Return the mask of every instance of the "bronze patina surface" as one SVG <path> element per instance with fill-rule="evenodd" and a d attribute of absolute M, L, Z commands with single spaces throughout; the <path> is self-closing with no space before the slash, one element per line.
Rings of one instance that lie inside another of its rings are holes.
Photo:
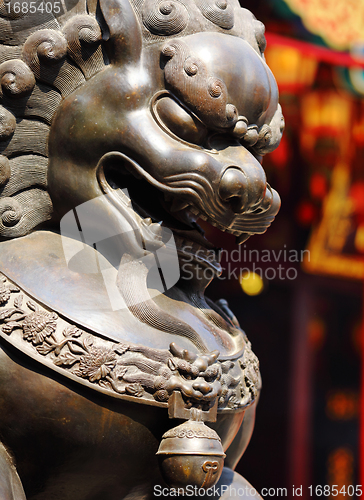
<path fill-rule="evenodd" d="M 1 500 L 111 500 L 153 498 L 154 486 L 211 488 L 214 484 L 246 487 L 247 481 L 232 471 L 250 440 L 261 383 L 258 361 L 247 338 L 224 299 L 215 303 L 204 296 L 207 285 L 221 272 L 218 251 L 204 236 L 197 222 L 200 218 L 235 236 L 238 244 L 268 229 L 279 209 L 279 196 L 268 184 L 261 163 L 262 156 L 278 146 L 284 126 L 276 83 L 264 59 L 264 26 L 235 0 L 80 0 L 66 5 L 56 2 L 42 12 L 38 0 L 32 10 L 18 10 L 15 2 L 0 0 L 0 494 Z"/>

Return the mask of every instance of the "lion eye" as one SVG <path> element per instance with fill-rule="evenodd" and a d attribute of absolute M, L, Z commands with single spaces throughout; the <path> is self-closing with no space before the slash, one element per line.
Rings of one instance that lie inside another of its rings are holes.
<path fill-rule="evenodd" d="M 187 111 L 172 98 L 165 96 L 157 100 L 154 108 L 158 118 L 167 129 L 175 135 L 184 141 L 198 145 L 203 145 L 207 136 L 207 128 L 195 117 Z"/>

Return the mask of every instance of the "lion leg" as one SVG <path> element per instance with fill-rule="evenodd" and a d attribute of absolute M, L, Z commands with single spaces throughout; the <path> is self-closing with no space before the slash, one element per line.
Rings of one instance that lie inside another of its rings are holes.
<path fill-rule="evenodd" d="M 11 457 L 0 441 L 0 500 L 26 500 L 22 484 L 16 470 Z"/>

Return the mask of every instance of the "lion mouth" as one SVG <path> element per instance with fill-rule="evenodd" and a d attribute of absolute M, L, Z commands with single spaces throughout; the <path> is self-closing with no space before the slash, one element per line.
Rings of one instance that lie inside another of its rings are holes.
<path fill-rule="evenodd" d="M 249 152 L 230 145 L 225 156 L 220 153 L 218 159 L 211 160 L 209 156 L 198 157 L 200 161 L 211 161 L 203 171 L 187 170 L 180 172 L 161 166 L 154 165 L 154 170 L 143 168 L 141 164 L 129 156 L 117 151 L 109 152 L 100 159 L 96 170 L 100 183 L 102 176 L 107 186 L 106 191 L 112 189 L 125 189 L 136 213 L 143 219 L 150 218 L 153 222 L 157 222 L 173 231 L 177 235 L 182 232 L 184 240 L 189 234 L 189 239 L 208 249 L 215 248 L 204 236 L 203 231 L 198 224 L 199 219 L 207 222 L 221 231 L 236 236 L 236 244 L 241 244 L 254 234 L 263 234 L 273 221 L 280 208 L 280 199 L 278 193 L 267 184 L 264 172 L 260 164 Z M 161 172 L 160 177 L 153 175 L 154 171 Z M 220 163 L 220 178 L 217 171 Z M 212 179 L 207 175 L 211 171 Z"/>
<path fill-rule="evenodd" d="M 213 251 L 217 257 L 214 267 L 218 268 L 218 257 L 219 249 L 204 236 L 204 232 L 198 223 L 199 218 L 225 233 L 231 234 L 236 237 L 236 243 L 240 244 L 247 240 L 251 235 L 264 233 L 274 220 L 279 209 L 280 203 L 278 194 L 268 186 L 265 201 L 257 208 L 253 212 L 237 214 L 232 219 L 229 225 L 218 222 L 211 212 L 209 213 L 201 208 L 177 195 L 173 194 L 169 191 L 162 191 L 143 178 L 136 174 L 135 170 L 127 169 L 120 169 L 120 165 L 116 167 L 111 166 L 105 170 L 105 179 L 111 190 L 122 189 L 127 190 L 135 211 L 142 219 L 156 223 L 168 228 L 173 231 L 177 246 L 182 252 L 187 246 L 200 253 L 204 250 Z"/>
<path fill-rule="evenodd" d="M 111 190 L 126 190 L 130 199 L 132 200 L 132 206 L 136 214 L 147 224 L 154 223 L 158 223 L 162 226 L 167 227 L 173 232 L 175 237 L 177 246 L 181 248 L 187 247 L 191 244 L 199 250 L 203 248 L 218 252 L 217 248 L 205 238 L 203 230 L 197 222 L 200 217 L 197 212 L 192 206 L 182 202 L 175 197 L 162 192 L 153 186 L 143 178 L 138 178 L 131 174 L 120 173 L 120 169 L 105 169 L 105 180 Z"/>

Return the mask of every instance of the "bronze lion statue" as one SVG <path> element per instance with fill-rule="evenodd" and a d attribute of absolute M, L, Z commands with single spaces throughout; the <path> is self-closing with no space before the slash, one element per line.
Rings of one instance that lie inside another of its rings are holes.
<path fill-rule="evenodd" d="M 261 382 L 257 357 L 225 300 L 213 302 L 204 295 L 209 282 L 220 274 L 219 251 L 204 236 L 198 218 L 236 236 L 237 244 L 267 229 L 279 210 L 279 196 L 268 184 L 261 163 L 262 156 L 278 146 L 284 127 L 276 83 L 264 59 L 264 26 L 235 0 L 81 0 L 20 2 L 0 0 L 0 441 L 0 496 L 2 500 L 94 500 L 147 499 L 170 493 L 172 487 L 187 495 L 190 488 L 213 490 L 214 498 L 229 498 L 228 485 L 238 488 L 243 499 L 250 484 L 233 471 L 250 439 Z"/>

